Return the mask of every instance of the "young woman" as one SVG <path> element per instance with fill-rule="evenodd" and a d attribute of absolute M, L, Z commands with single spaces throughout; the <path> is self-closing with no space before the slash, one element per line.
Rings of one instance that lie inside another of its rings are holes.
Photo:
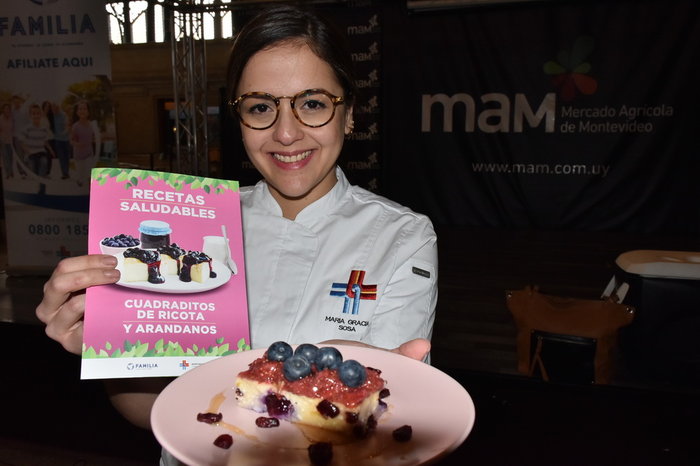
<path fill-rule="evenodd" d="M 73 123 L 70 130 L 70 141 L 73 151 L 73 155 L 76 165 L 76 183 L 80 186 L 89 181 L 91 169 L 95 167 L 97 160 L 95 146 L 97 143 L 97 135 L 96 126 L 94 122 L 90 120 L 90 109 L 88 101 L 80 101 L 74 105 L 73 119 Z"/>
<path fill-rule="evenodd" d="M 361 188 L 350 185 L 337 164 L 345 136 L 352 131 L 355 90 L 350 56 L 343 42 L 343 36 L 317 14 L 299 7 L 283 6 L 264 10 L 241 30 L 233 46 L 228 72 L 232 109 L 239 116 L 244 148 L 265 180 L 241 191 L 252 346 L 262 348 L 279 339 L 294 343 L 333 341 L 369 345 L 392 350 L 413 358 L 425 359 L 429 350 L 437 295 L 437 261 L 436 238 L 430 219 Z M 114 256 L 93 255 L 62 260 L 44 288 L 44 297 L 36 313 L 47 326 L 47 334 L 76 355 L 81 351 L 84 299 L 80 291 L 89 286 L 114 283 L 119 277 Z M 129 379 L 110 383 L 113 404 L 136 425 L 148 427 L 150 407 L 166 381 Z"/>

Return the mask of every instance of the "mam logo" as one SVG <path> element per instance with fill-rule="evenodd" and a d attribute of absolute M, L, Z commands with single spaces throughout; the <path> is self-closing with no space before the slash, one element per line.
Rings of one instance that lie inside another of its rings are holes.
<path fill-rule="evenodd" d="M 59 0 L 30 0 L 30 2 L 41 6 L 42 5 L 46 5 L 54 3 L 55 3 Z"/>
<path fill-rule="evenodd" d="M 369 34 L 374 33 L 378 31 L 380 27 L 377 13 L 368 19 L 367 24 L 363 25 L 352 25 L 347 27 L 346 31 L 348 36 Z"/>
<path fill-rule="evenodd" d="M 467 93 L 460 93 L 450 96 L 444 94 L 422 95 L 421 132 L 433 132 L 432 118 L 434 106 L 442 109 L 442 131 L 448 133 L 453 131 L 455 114 L 461 115 L 464 122 L 464 132 L 471 133 L 477 128 L 484 133 L 509 132 L 521 133 L 526 123 L 533 128 L 538 127 L 544 122 L 545 132 L 550 133 L 555 131 L 555 112 L 556 98 L 554 93 L 547 93 L 534 111 L 524 94 L 518 93 L 511 99 L 508 95 L 500 93 L 490 93 L 482 95 L 479 100 L 487 108 L 477 107 L 476 99 Z"/>
<path fill-rule="evenodd" d="M 592 65 L 586 60 L 593 49 L 593 39 L 587 36 L 578 38 L 570 49 L 559 52 L 556 60 L 547 61 L 544 65 L 544 73 L 549 75 L 557 93 L 547 93 L 538 103 L 523 93 L 516 93 L 512 95 L 501 93 L 488 93 L 475 97 L 467 93 L 422 95 L 421 110 L 421 132 L 441 131 L 450 134 L 463 120 L 463 132 L 472 133 L 478 130 L 485 133 L 521 133 L 527 127 L 533 128 L 542 127 L 546 133 L 554 133 L 556 125 L 556 110 L 557 96 L 565 101 L 572 101 L 578 94 L 591 95 L 597 90 L 597 80 L 588 75 Z"/>

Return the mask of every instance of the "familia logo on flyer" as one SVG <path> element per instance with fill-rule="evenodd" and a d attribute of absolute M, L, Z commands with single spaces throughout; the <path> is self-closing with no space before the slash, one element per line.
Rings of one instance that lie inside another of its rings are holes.
<path fill-rule="evenodd" d="M 129 377 L 128 370 L 148 368 L 148 376 L 172 376 L 182 373 L 183 356 L 196 363 L 250 348 L 238 182 L 155 171 L 99 168 L 92 171 L 91 182 L 88 252 L 92 254 L 108 254 L 116 257 L 120 278 L 115 284 L 89 288 L 87 292 L 81 378 Z"/>

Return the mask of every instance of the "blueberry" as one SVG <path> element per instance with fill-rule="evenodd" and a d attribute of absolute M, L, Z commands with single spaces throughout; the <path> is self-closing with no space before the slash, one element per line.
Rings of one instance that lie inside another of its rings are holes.
<path fill-rule="evenodd" d="M 283 373 L 286 379 L 290 381 L 299 380 L 307 376 L 311 373 L 311 364 L 303 355 L 293 355 L 284 361 L 283 368 Z"/>
<path fill-rule="evenodd" d="M 104 245 L 112 247 L 120 247 L 122 248 L 127 247 L 135 247 L 140 245 L 140 240 L 130 235 L 124 234 L 123 233 L 110 237 L 106 237 L 100 242 Z"/>
<path fill-rule="evenodd" d="M 317 354 L 315 360 L 316 368 L 320 371 L 327 368 L 330 369 L 335 369 L 339 367 L 343 360 L 342 355 L 336 348 L 332 347 L 322 347 L 318 349 Z"/>
<path fill-rule="evenodd" d="M 295 355 L 299 354 L 305 357 L 308 361 L 313 362 L 315 361 L 318 350 L 318 347 L 312 344 L 305 343 L 298 346 L 294 352 Z"/>
<path fill-rule="evenodd" d="M 352 388 L 360 386 L 365 382 L 367 375 L 365 367 L 355 360 L 347 360 L 342 363 L 338 369 L 339 378 L 345 385 Z"/>
<path fill-rule="evenodd" d="M 294 408 L 291 402 L 284 396 L 270 393 L 264 397 L 264 401 L 269 415 L 274 417 L 287 416 L 293 412 Z"/>
<path fill-rule="evenodd" d="M 316 409 L 324 418 L 331 419 L 336 417 L 340 414 L 340 410 L 337 406 L 325 399 L 317 404 Z"/>
<path fill-rule="evenodd" d="M 289 358 L 293 353 L 292 347 L 287 343 L 282 341 L 278 341 L 269 346 L 267 352 L 267 356 L 268 360 L 273 361 L 280 361 L 282 362 Z"/>

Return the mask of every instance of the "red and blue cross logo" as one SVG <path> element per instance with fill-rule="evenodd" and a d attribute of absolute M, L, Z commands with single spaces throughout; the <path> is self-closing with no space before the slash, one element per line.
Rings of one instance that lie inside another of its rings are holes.
<path fill-rule="evenodd" d="M 365 275 L 365 271 L 357 270 L 352 270 L 347 283 L 333 283 L 330 295 L 344 298 L 343 313 L 345 314 L 350 313 L 354 315 L 358 314 L 359 310 L 360 300 L 376 300 L 377 296 L 377 285 L 368 285 L 363 283 Z"/>

